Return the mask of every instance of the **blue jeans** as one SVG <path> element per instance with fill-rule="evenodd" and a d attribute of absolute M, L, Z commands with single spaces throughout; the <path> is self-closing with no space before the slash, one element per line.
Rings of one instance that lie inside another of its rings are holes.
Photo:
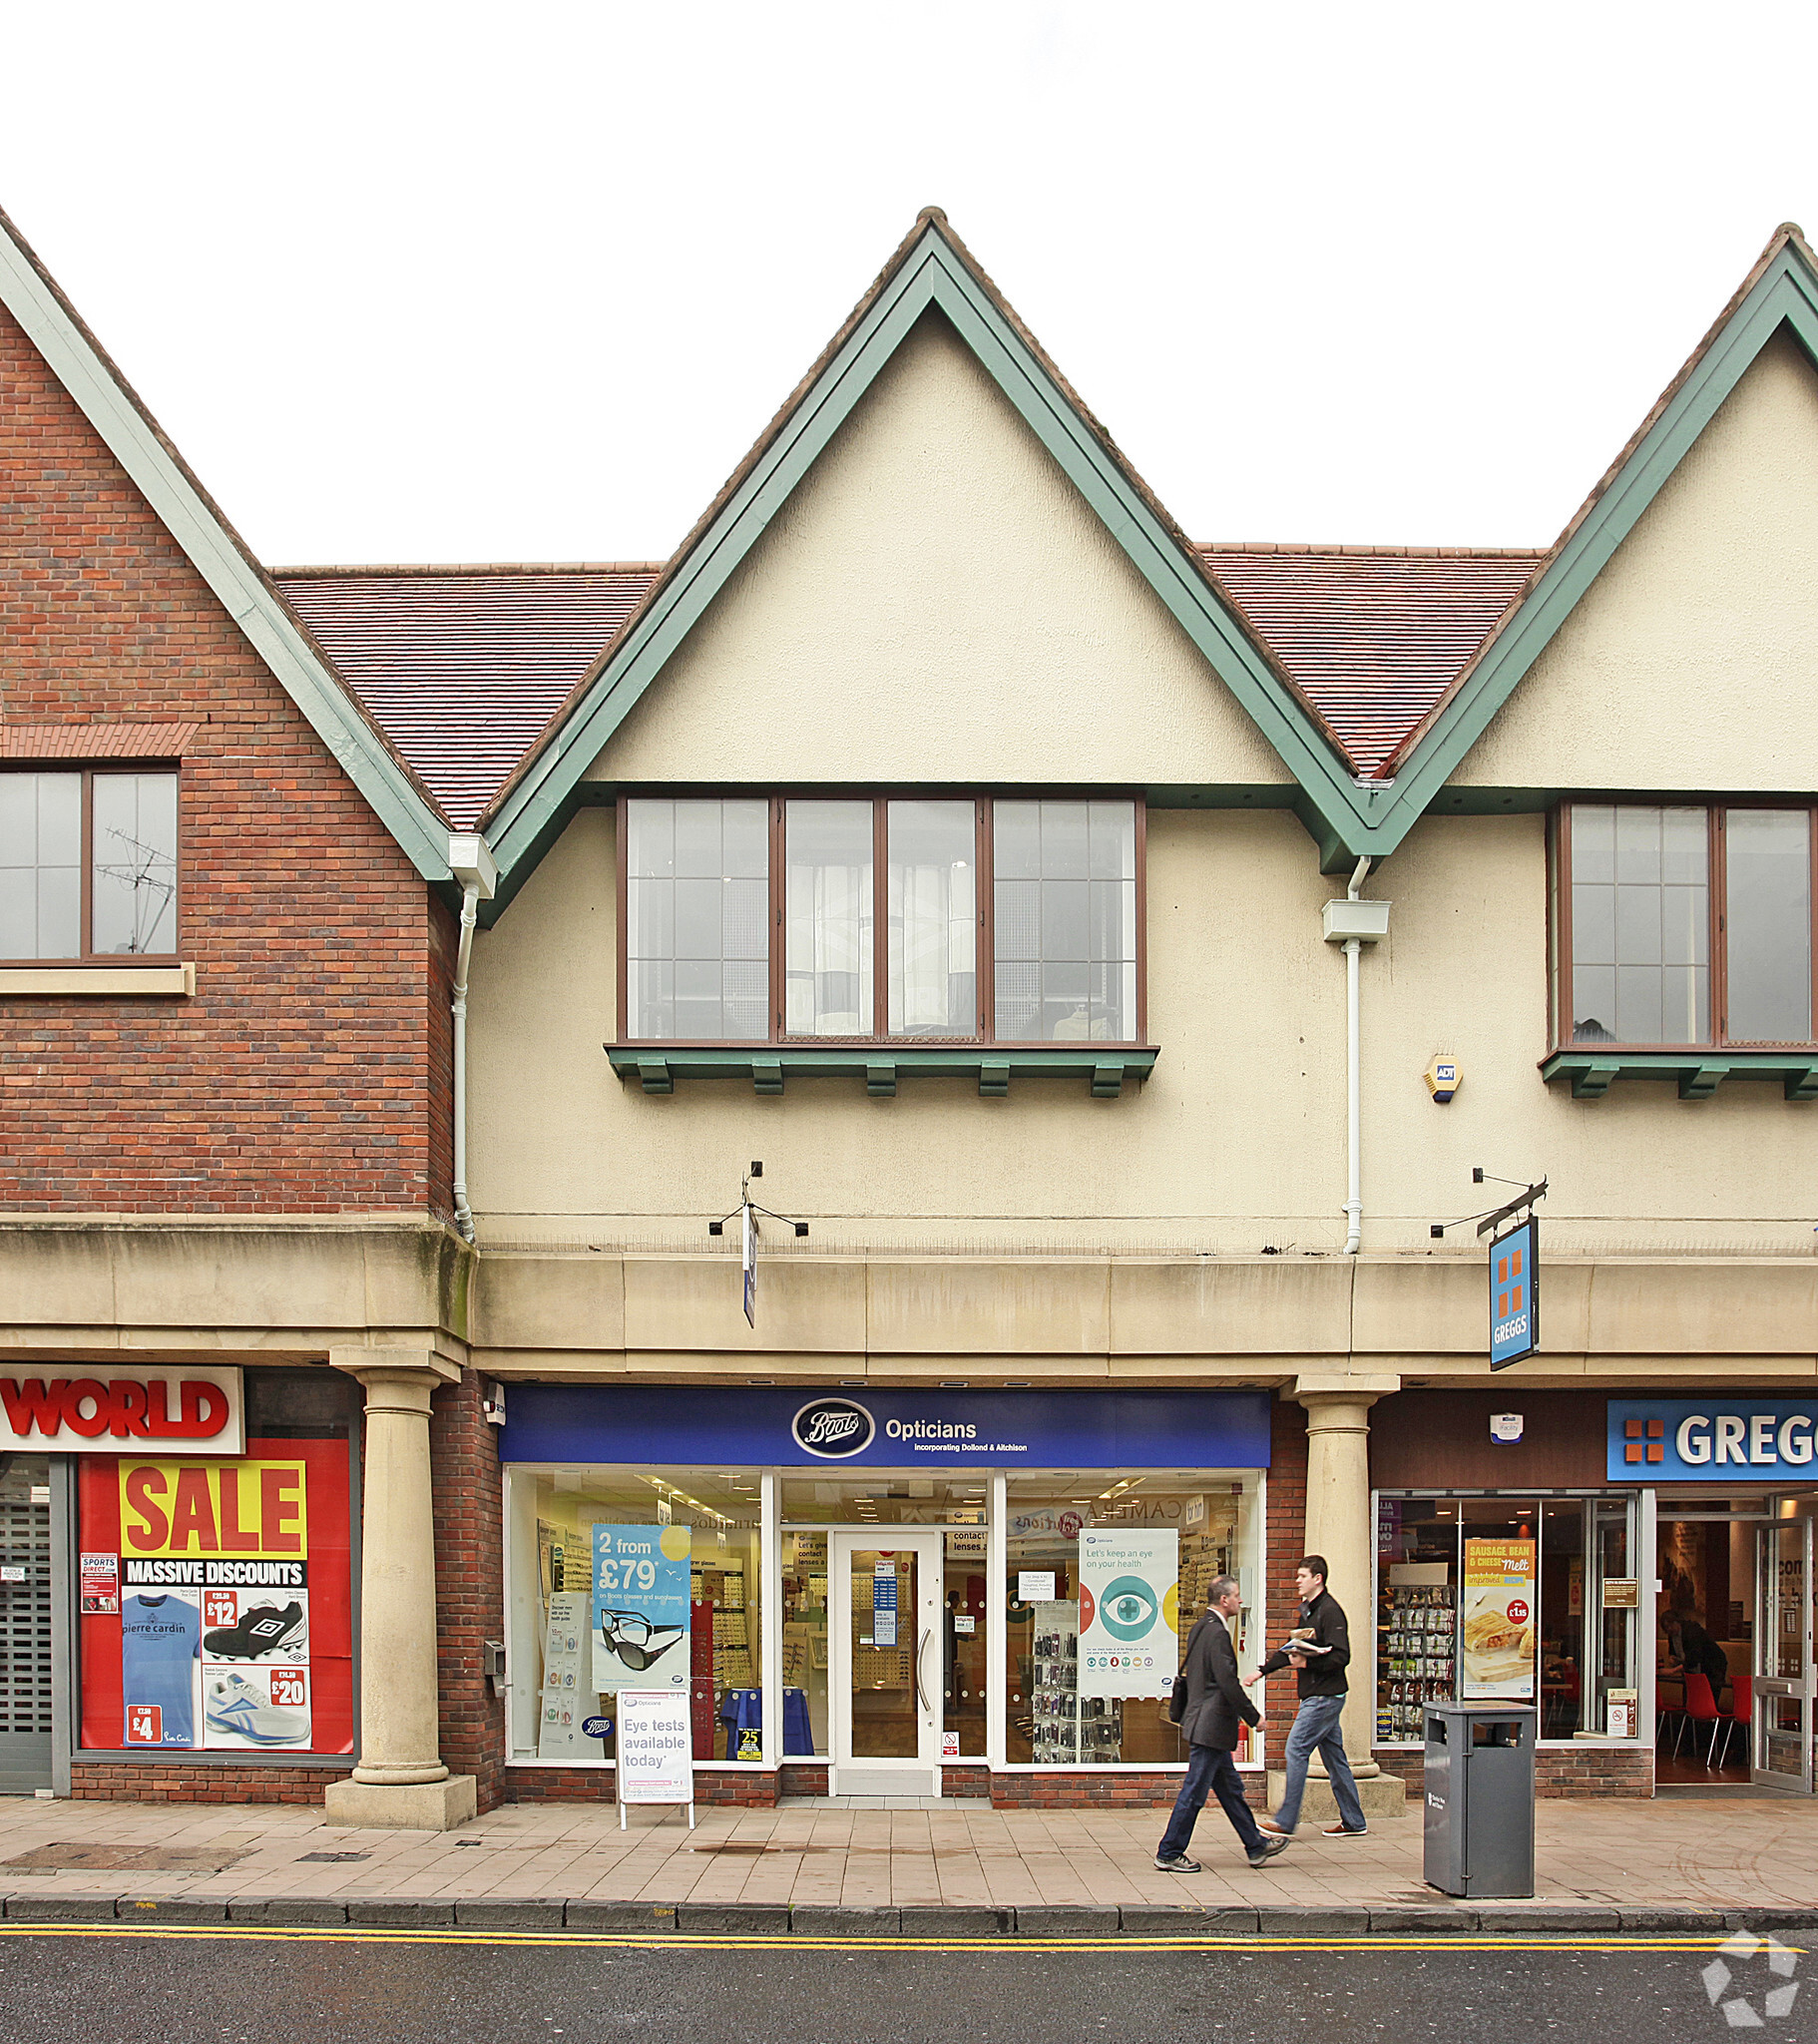
<path fill-rule="evenodd" d="M 1190 1840 L 1198 1813 L 1210 1792 L 1214 1793 L 1248 1854 L 1261 1850 L 1264 1841 L 1244 1797 L 1242 1784 L 1229 1751 L 1194 1745 L 1190 1747 L 1187 1769 L 1165 1831 L 1156 1852 L 1160 1860 L 1182 1856 Z"/>
<path fill-rule="evenodd" d="M 1340 1734 L 1340 1719 L 1345 1699 L 1344 1696 L 1307 1698 L 1301 1702 L 1286 1742 L 1284 1794 L 1274 1818 L 1283 1830 L 1291 1833 L 1297 1826 L 1311 1757 L 1317 1751 L 1323 1758 L 1342 1821 L 1348 1829 L 1364 1830 L 1366 1822 Z"/>

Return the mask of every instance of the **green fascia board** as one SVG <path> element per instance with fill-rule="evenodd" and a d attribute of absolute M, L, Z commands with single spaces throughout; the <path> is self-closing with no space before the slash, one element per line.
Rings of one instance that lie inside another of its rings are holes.
<path fill-rule="evenodd" d="M 1682 1051 L 1634 1053 L 1613 1047 L 1606 1049 L 1580 1048 L 1554 1053 L 1540 1065 L 1542 1080 L 1570 1079 L 1575 1099 L 1600 1099 L 1612 1083 L 1643 1080 L 1676 1082 L 1680 1099 L 1695 1101 L 1709 1098 L 1727 1080 L 1780 1081 L 1789 1100 L 1808 1101 L 1818 1097 L 1818 1052 L 1741 1052 L 1690 1047 Z"/>
<path fill-rule="evenodd" d="M 1760 352 L 1783 324 L 1789 326 L 1809 355 L 1818 362 L 1818 278 L 1791 243 L 1771 261 L 1704 353 L 1481 662 L 1441 712 L 1391 782 L 1373 828 L 1381 856 L 1399 845 L 1567 620 Z"/>
<path fill-rule="evenodd" d="M 1272 746 L 1313 810 L 1341 834 L 1356 834 L 1382 797 L 1356 788 L 1348 765 L 1098 438 L 1071 400 L 931 222 L 744 479 L 552 738 L 484 822 L 489 844 L 506 875 L 534 853 L 574 787 L 925 313 L 935 308 L 949 320 Z"/>
<path fill-rule="evenodd" d="M 447 880 L 449 824 L 429 804 L 333 676 L 261 571 L 252 562 L 36 261 L 0 220 L 0 299 L 285 692 L 425 880 Z"/>
<path fill-rule="evenodd" d="M 742 1079 L 760 1094 L 783 1094 L 790 1078 L 853 1078 L 863 1081 L 872 1097 L 893 1097 L 900 1079 L 919 1076 L 974 1078 L 988 1097 L 1002 1097 L 1014 1077 L 1079 1077 L 1088 1080 L 1093 1098 L 1118 1098 L 1127 1083 L 1145 1080 L 1159 1055 L 1158 1048 L 1088 1043 L 1058 1048 L 969 1044 L 938 1047 L 890 1044 L 672 1047 L 662 1044 L 604 1046 L 615 1073 L 623 1080 L 640 1082 L 648 1094 L 668 1094 L 682 1079 Z"/>

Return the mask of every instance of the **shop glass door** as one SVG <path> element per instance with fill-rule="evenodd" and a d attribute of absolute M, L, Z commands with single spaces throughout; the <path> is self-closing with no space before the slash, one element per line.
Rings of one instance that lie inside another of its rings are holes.
<path fill-rule="evenodd" d="M 829 1690 L 832 1700 L 831 1794 L 939 1794 L 940 1787 L 939 1739 L 942 1695 L 943 1532 L 876 1531 L 829 1533 Z"/>
<path fill-rule="evenodd" d="M 1757 1532 L 1757 1610 L 1754 1689 L 1755 1742 L 1751 1779 L 1758 1784 L 1813 1790 L 1814 1673 L 1813 1600 L 1813 1519 L 1778 1519 Z"/>

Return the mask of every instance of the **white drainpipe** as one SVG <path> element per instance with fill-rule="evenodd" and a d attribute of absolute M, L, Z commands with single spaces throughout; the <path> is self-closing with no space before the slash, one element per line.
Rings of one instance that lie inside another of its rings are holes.
<path fill-rule="evenodd" d="M 488 847 L 478 833 L 452 833 L 448 859 L 453 877 L 463 885 L 458 947 L 452 987 L 452 1193 L 457 1231 L 470 1244 L 475 1236 L 474 1218 L 467 1197 L 467 1097 L 466 1074 L 468 983 L 479 899 L 493 897 L 498 872 Z"/>
<path fill-rule="evenodd" d="M 1358 858 L 1343 901 L 1328 901 L 1324 908 L 1324 935 L 1328 942 L 1342 942 L 1346 960 L 1347 988 L 1347 1081 L 1348 1195 L 1344 1208 L 1348 1225 L 1343 1254 L 1356 1257 L 1362 1245 L 1360 962 L 1363 944 L 1378 941 L 1387 931 L 1389 902 L 1361 900 L 1360 890 L 1373 862 L 1367 854 Z"/>

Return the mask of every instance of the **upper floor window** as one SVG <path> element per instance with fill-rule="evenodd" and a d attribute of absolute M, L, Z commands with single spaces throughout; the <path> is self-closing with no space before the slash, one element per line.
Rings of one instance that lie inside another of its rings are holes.
<path fill-rule="evenodd" d="M 1810 807 L 1666 805 L 1572 803 L 1562 811 L 1559 903 L 1563 1041 L 1643 1047 L 1810 1043 L 1813 1039 L 1813 813 Z"/>
<path fill-rule="evenodd" d="M 1140 1039 L 1140 806 L 1131 799 L 626 797 L 621 810 L 624 910 L 622 1011 L 629 1040 L 685 1042 L 854 1040 L 1137 1043 Z"/>
<path fill-rule="evenodd" d="M 80 770 L 0 771 L 0 961 L 78 960 L 127 954 L 171 956 L 177 951 L 177 776 L 174 772 Z"/>

